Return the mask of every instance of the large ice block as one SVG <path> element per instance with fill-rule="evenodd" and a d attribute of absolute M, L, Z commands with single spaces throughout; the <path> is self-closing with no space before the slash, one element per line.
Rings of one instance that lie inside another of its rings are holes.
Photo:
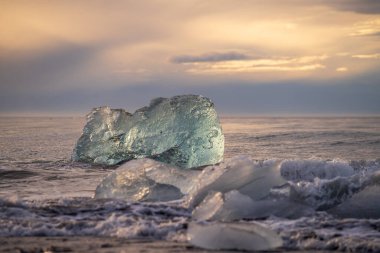
<path fill-rule="evenodd" d="M 174 166 L 152 160 L 153 159 L 144 158 L 130 161 L 122 165 L 103 179 L 101 183 L 96 187 L 95 198 L 114 198 L 123 199 L 127 201 L 169 201 L 179 199 L 190 190 L 193 181 L 200 172 L 196 170 L 183 170 Z"/>
<path fill-rule="evenodd" d="M 169 98 L 157 98 L 152 100 L 149 106 L 142 108 L 131 114 L 122 109 L 112 109 L 108 107 L 97 107 L 87 117 L 87 122 L 73 152 L 73 160 L 97 164 L 112 165 L 133 159 L 147 157 L 183 168 L 191 168 L 222 162 L 224 149 L 224 138 L 219 120 L 213 104 L 208 98 L 196 95 L 182 95 Z"/>

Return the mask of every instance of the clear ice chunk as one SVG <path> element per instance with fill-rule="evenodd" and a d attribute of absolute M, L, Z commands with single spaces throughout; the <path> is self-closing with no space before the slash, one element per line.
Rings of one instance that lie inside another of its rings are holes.
<path fill-rule="evenodd" d="M 210 192 L 200 204 L 193 210 L 192 214 L 192 218 L 199 221 L 206 220 L 216 220 L 215 216 L 217 216 L 222 208 L 224 204 L 223 193 L 219 192 Z"/>
<path fill-rule="evenodd" d="M 87 117 L 87 122 L 73 152 L 72 160 L 105 165 L 114 165 L 126 161 L 138 158 L 150 158 L 183 168 L 190 168 L 219 163 L 223 160 L 224 144 L 224 137 L 218 117 L 213 104 L 208 98 L 195 95 L 183 95 L 170 98 L 157 98 L 152 100 L 149 106 L 142 108 L 131 114 L 122 109 L 111 109 L 107 107 L 97 107 Z"/>
<path fill-rule="evenodd" d="M 262 162 L 253 161 L 249 156 L 237 156 L 227 160 L 218 166 L 212 166 L 206 167 L 198 177 L 198 181 L 189 194 L 186 201 L 189 207 L 193 208 L 199 205 L 208 194 L 210 192 L 214 191 L 224 193 L 234 190 L 238 190 L 239 192 L 248 196 L 253 200 L 259 200 L 269 195 L 271 187 L 282 185 L 287 182 L 282 178 L 278 162 L 270 160 Z"/>
<path fill-rule="evenodd" d="M 188 230 L 188 239 L 191 244 L 202 248 L 214 250 L 245 250 L 250 251 L 269 250 L 281 247 L 283 243 L 281 238 L 273 231 L 257 223 L 219 223 L 205 224 L 203 225 L 195 223 L 190 223 Z"/>
<path fill-rule="evenodd" d="M 197 177 L 200 172 L 195 170 L 183 170 L 176 167 L 147 158 L 143 158 L 127 162 L 105 177 L 97 187 L 95 193 L 95 198 L 114 198 L 123 199 L 127 201 L 169 201 L 179 199 L 190 190 L 193 180 Z"/>
<path fill-rule="evenodd" d="M 271 216 L 293 219 L 306 216 L 310 216 L 314 213 L 314 209 L 310 207 L 285 199 L 267 199 L 254 201 L 249 197 L 235 190 L 223 194 L 219 192 L 209 193 L 202 203 L 193 210 L 192 217 L 197 220 L 206 220 L 231 221 L 245 219 L 252 219 L 267 218 Z"/>
<path fill-rule="evenodd" d="M 380 185 L 372 185 L 365 188 L 365 189 L 354 195 L 352 197 L 341 204 L 327 211 L 341 218 L 347 218 L 370 219 L 380 219 Z"/>

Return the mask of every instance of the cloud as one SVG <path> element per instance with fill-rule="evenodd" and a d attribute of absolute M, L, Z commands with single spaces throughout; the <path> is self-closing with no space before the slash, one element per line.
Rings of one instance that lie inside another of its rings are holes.
<path fill-rule="evenodd" d="M 43 89 L 51 89 L 60 88 L 65 85 L 76 85 L 75 82 L 79 82 L 80 71 L 84 71 L 83 66 L 95 58 L 96 53 L 99 49 L 95 46 L 83 46 L 67 43 L 56 43 L 58 44 L 44 50 L 3 53 L 0 58 L 0 88 L 2 92 L 10 91 L 17 92 L 35 91 L 39 92 Z"/>
<path fill-rule="evenodd" d="M 309 71 L 326 68 L 321 64 L 313 64 L 301 65 L 289 66 L 271 65 L 267 65 L 259 66 L 261 65 L 242 66 L 238 64 L 228 65 L 219 65 L 215 64 L 213 65 L 203 66 L 195 68 L 192 68 L 187 71 L 190 73 L 201 74 L 205 74 L 209 73 L 213 74 L 224 73 L 238 73 L 269 72 L 290 72 L 305 71 Z"/>
<path fill-rule="evenodd" d="M 251 58 L 251 57 L 247 55 L 241 53 L 233 52 L 227 52 L 225 53 L 211 53 L 200 55 L 181 55 L 172 57 L 171 60 L 172 63 L 188 63 L 207 62 L 218 62 L 227 61 L 246 60 Z"/>
<path fill-rule="evenodd" d="M 378 53 L 376 54 L 364 54 L 352 55 L 352 58 L 363 59 L 380 59 L 380 54 Z"/>
<path fill-rule="evenodd" d="M 346 11 L 361 13 L 368 14 L 376 14 L 380 13 L 380 1 L 376 0 L 323 0 L 322 2 L 339 10 Z"/>
<path fill-rule="evenodd" d="M 229 54 L 219 54 L 216 56 L 230 56 L 228 57 L 217 57 L 213 54 L 206 54 L 201 57 L 194 57 L 183 59 L 184 58 L 179 59 L 182 61 L 175 61 L 175 63 L 181 63 L 191 67 L 187 69 L 187 73 L 200 74 L 205 74 L 210 73 L 215 74 L 232 73 L 267 72 L 271 71 L 278 72 L 309 71 L 326 68 L 321 62 L 329 57 L 326 55 L 309 56 L 297 57 L 288 57 L 254 58 L 247 55 L 242 55 L 242 57 L 235 57 L 235 59 Z"/>
<path fill-rule="evenodd" d="M 217 87 L 212 83 L 206 81 L 201 85 L 193 83 L 189 85 L 182 86 L 172 80 L 157 80 L 153 82 L 140 85 L 122 86 L 108 86 L 101 90 L 97 89 L 87 89 L 83 87 L 78 87 L 58 93 L 17 94 L 17 96 L 10 97 L 0 93 L 0 112 L 23 111 L 46 112 L 52 114 L 56 112 L 72 112 L 77 114 L 84 115 L 94 106 L 108 105 L 115 108 L 126 108 L 130 112 L 149 103 L 149 100 L 155 97 L 168 97 L 180 94 L 199 94 L 209 97 L 214 101 L 219 114 L 260 114 L 271 114 L 278 115 L 284 113 L 310 115 L 310 113 L 327 114 L 380 114 L 380 87 L 377 83 L 380 73 L 374 70 L 374 73 L 352 79 L 345 75 L 334 83 L 329 80 L 310 80 L 309 78 L 296 80 L 266 83 L 254 82 L 238 82 L 226 79 L 220 82 Z"/>
<path fill-rule="evenodd" d="M 342 78 L 354 77 L 379 68 L 379 60 L 358 60 L 378 58 L 370 54 L 379 52 L 378 37 L 380 30 L 379 15 L 360 15 L 378 10 L 375 1 L 363 0 L 280 0 L 213 0 L 209 1 L 197 0 L 181 1 L 159 0 L 148 1 L 116 0 L 109 3 L 102 0 L 96 0 L 89 4 L 83 1 L 73 1 L 15 0 L 2 3 L 0 10 L 0 65 L 0 104 L 7 100 L 12 108 L 18 103 L 32 108 L 34 104 L 49 107 L 53 106 L 65 108 L 71 106 L 70 97 L 78 97 L 74 91 L 80 89 L 83 96 L 77 99 L 77 105 L 84 103 L 93 107 L 104 90 L 125 87 L 123 92 L 110 93 L 106 103 L 119 95 L 121 105 L 134 97 L 129 88 L 140 85 L 145 88 L 137 100 L 152 98 L 161 89 L 170 93 L 168 89 L 162 88 L 165 82 L 177 87 L 180 94 L 182 88 L 191 87 L 194 91 L 206 84 L 214 84 L 208 90 L 218 89 L 221 82 L 229 79 L 231 85 L 250 80 L 250 84 L 293 81 L 304 77 L 305 86 L 318 79 L 329 79 L 331 84 Z M 349 68 L 349 72 L 343 75 L 335 70 L 343 67 Z M 338 52 L 350 52 L 337 58 Z M 327 61 L 325 54 L 332 55 Z M 230 96 L 230 90 L 223 95 Z M 370 80 L 376 84 L 378 79 Z M 56 97 L 50 95 L 56 92 Z"/>
<path fill-rule="evenodd" d="M 353 31 L 348 35 L 352 36 L 380 36 L 380 19 L 378 18 L 374 19 L 372 19 L 355 23 L 352 29 Z"/>
<path fill-rule="evenodd" d="M 340 67 L 336 68 L 336 71 L 339 72 L 347 72 L 348 70 L 348 68 L 344 67 Z"/>

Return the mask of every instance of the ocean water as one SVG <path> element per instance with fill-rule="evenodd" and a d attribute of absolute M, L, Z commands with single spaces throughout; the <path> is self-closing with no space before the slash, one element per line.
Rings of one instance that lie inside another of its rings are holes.
<path fill-rule="evenodd" d="M 273 217 L 258 221 L 280 234 L 284 241 L 283 250 L 331 250 L 361 252 L 380 252 L 380 208 L 380 186 L 380 118 L 372 117 L 344 118 L 322 118 L 221 117 L 221 121 L 225 137 L 225 159 L 241 155 L 249 155 L 253 160 L 264 161 L 275 160 L 281 163 L 281 173 L 297 190 L 299 195 L 318 211 L 311 216 L 292 219 Z M 106 175 L 113 171 L 116 167 L 104 167 L 72 162 L 70 158 L 75 142 L 79 137 L 85 122 L 85 118 L 51 118 L 47 117 L 15 118 L 0 118 L 0 236 L 41 236 L 80 235 L 113 236 L 131 238 L 150 238 L 168 240 L 186 240 L 186 231 L 188 223 L 192 220 L 190 211 L 178 203 L 129 203 L 119 200 L 105 199 L 101 200 L 93 199 L 95 188 Z M 350 214 L 338 216 L 325 211 L 327 206 L 333 207 L 346 201 L 359 204 Z M 338 184 L 347 188 L 345 195 L 333 194 Z M 372 188 L 370 193 L 365 192 L 369 184 Z M 363 192 L 363 197 L 354 195 Z M 336 177 L 342 179 L 337 183 Z"/>

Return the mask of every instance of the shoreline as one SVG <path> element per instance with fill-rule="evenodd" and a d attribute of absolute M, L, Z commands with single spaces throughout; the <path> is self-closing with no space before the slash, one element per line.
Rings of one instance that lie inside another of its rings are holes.
<path fill-rule="evenodd" d="M 94 253 L 133 253 L 137 252 L 144 253 L 162 253 L 167 252 L 178 253 L 182 252 L 189 253 L 199 253 L 203 252 L 218 253 L 246 252 L 247 251 L 224 250 L 207 250 L 195 247 L 186 242 L 176 242 L 160 240 L 146 239 L 131 239 L 112 237 L 90 236 L 59 236 L 53 237 L 49 236 L 33 237 L 26 237 L 20 236 L 18 237 L 0 237 L 0 252 L 34 253 L 50 253 L 73 252 L 85 253 L 89 252 Z M 332 253 L 335 251 L 289 251 L 275 250 L 274 252 L 301 253 Z"/>
<path fill-rule="evenodd" d="M 52 236 L 30 237 L 0 237 L 0 252 L 14 252 L 27 253 L 42 252 L 46 253 L 55 252 L 84 252 L 101 253 L 105 252 L 109 253 L 124 252 L 199 252 L 204 252 L 203 250 L 197 249 L 190 245 L 185 243 L 172 242 L 160 240 L 146 239 L 129 239 L 114 237 L 90 236 Z"/>

